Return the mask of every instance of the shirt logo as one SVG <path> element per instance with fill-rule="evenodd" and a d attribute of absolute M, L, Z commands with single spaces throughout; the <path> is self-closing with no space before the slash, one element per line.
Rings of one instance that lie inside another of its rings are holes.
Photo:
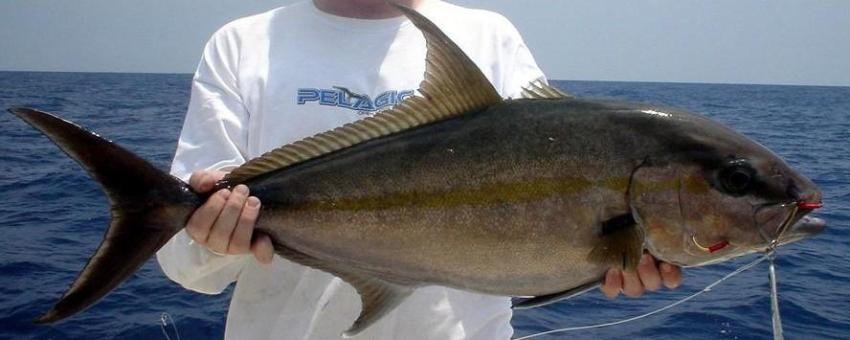
<path fill-rule="evenodd" d="M 304 88 L 299 88 L 297 94 L 297 105 L 305 105 L 310 102 L 315 102 L 320 105 L 341 107 L 357 111 L 361 115 L 371 115 L 379 111 L 392 106 L 413 95 L 414 90 L 406 90 L 400 91 L 394 90 L 386 91 L 380 94 L 373 99 L 369 95 L 355 93 L 344 87 L 338 86 L 333 86 L 332 89 Z"/>

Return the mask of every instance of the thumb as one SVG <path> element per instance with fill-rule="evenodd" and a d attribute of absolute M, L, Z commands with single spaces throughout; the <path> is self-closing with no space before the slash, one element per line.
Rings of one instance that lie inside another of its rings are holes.
<path fill-rule="evenodd" d="M 256 237 L 253 241 L 251 245 L 251 250 L 257 260 L 261 263 L 266 265 L 271 263 L 274 255 L 274 250 L 272 242 L 270 237 L 263 233 L 257 233 Z"/>
<path fill-rule="evenodd" d="M 221 171 L 210 171 L 202 170 L 193 172 L 189 180 L 189 184 L 195 191 L 200 192 L 206 192 L 212 189 L 215 185 L 217 181 L 224 177 L 228 173 Z"/>

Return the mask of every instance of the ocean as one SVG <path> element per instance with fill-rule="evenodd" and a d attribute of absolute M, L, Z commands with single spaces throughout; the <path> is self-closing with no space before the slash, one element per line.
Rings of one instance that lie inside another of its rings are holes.
<path fill-rule="evenodd" d="M 0 290 L 0 339 L 166 339 L 160 321 L 164 312 L 174 321 L 166 328 L 171 339 L 177 339 L 172 323 L 182 339 L 213 339 L 222 338 L 230 291 L 214 297 L 191 292 L 166 279 L 153 259 L 96 306 L 63 322 L 45 327 L 31 323 L 63 293 L 98 245 L 108 222 L 108 204 L 97 185 L 74 163 L 45 138 L 12 115 L 2 111 L 0 115 Z M 828 230 L 812 239 L 780 248 L 777 263 L 781 310 L 785 332 L 788 339 L 850 339 L 850 266 L 845 258 L 850 242 L 850 87 L 783 86 L 614 82 L 553 81 L 559 87 L 581 96 L 612 98 L 677 106 L 701 113 L 733 127 L 770 148 L 816 182 L 823 189 L 825 207 L 815 215 L 828 221 Z M 189 96 L 191 75 L 0 72 L 0 107 L 30 106 L 58 114 L 99 133 L 166 170 L 173 154 Z M 616 326 L 547 336 L 540 339 L 646 339 L 662 337 L 677 339 L 772 339 L 766 264 L 731 279 L 698 298 L 652 317 Z M 668 304 L 697 291 L 736 268 L 754 259 L 754 255 L 733 261 L 701 268 L 686 269 L 684 284 L 676 290 L 650 293 L 640 298 L 607 300 L 597 290 L 561 303 L 515 313 L 513 324 L 519 336 L 554 328 L 596 324 L 638 315 Z"/>

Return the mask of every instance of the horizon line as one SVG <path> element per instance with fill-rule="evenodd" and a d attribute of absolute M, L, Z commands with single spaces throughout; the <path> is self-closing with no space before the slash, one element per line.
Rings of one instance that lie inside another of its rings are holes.
<path fill-rule="evenodd" d="M 810 87 L 837 87 L 839 88 L 850 87 L 850 84 L 832 84 L 828 85 L 807 83 L 808 84 L 782 83 L 757 83 L 735 82 L 708 82 L 686 81 L 670 81 L 648 80 L 626 80 L 604 79 L 556 79 L 547 77 L 547 80 L 552 81 L 583 82 L 603 82 L 620 83 L 677 84 L 723 85 L 738 85 L 761 86 L 787 86 Z M 115 74 L 138 75 L 182 75 L 193 76 L 193 73 L 163 72 L 135 72 L 113 71 L 65 71 L 43 70 L 4 70 L 0 69 L 0 73 L 64 73 L 87 74 Z"/>

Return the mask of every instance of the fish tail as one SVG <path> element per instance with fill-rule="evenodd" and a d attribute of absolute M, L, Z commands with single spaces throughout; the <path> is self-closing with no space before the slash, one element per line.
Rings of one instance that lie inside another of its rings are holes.
<path fill-rule="evenodd" d="M 158 169 L 144 160 L 121 147 L 71 122 L 48 113 L 26 108 L 13 108 L 9 111 L 43 133 L 68 155 L 80 164 L 100 185 L 111 203 L 111 222 L 100 245 L 71 286 L 52 309 L 37 319 L 37 323 L 50 323 L 66 318 L 92 305 L 112 290 L 133 273 L 175 234 L 182 228 L 190 215 L 202 202 L 202 197 L 191 189 L 186 183 Z"/>

